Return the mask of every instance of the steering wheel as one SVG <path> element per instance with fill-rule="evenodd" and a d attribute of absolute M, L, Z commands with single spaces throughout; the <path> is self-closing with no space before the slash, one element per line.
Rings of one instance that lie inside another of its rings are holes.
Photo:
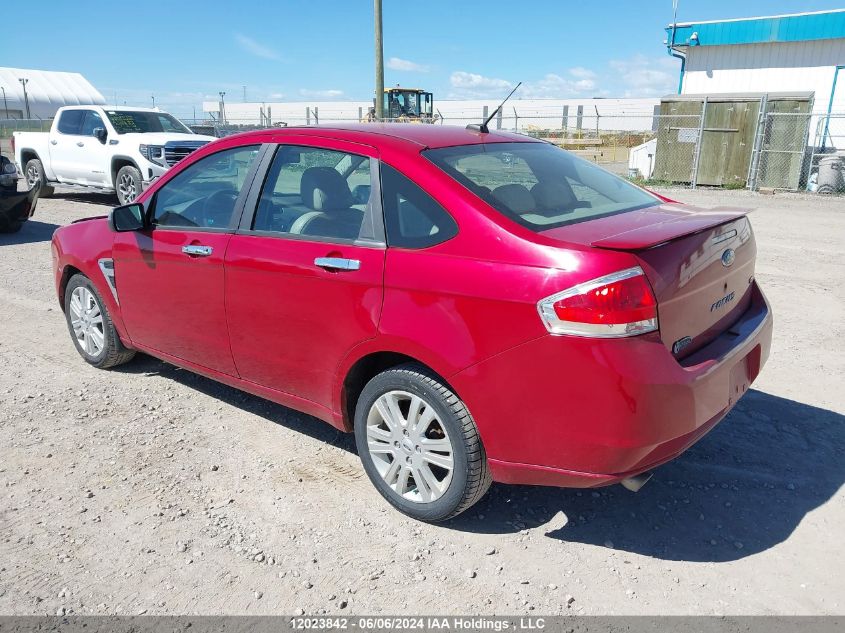
<path fill-rule="evenodd" d="M 228 227 L 234 210 L 234 206 L 237 196 L 232 190 L 224 190 L 215 192 L 205 199 L 202 209 L 202 214 L 201 219 L 203 226 L 210 227 L 219 227 L 223 228 Z"/>

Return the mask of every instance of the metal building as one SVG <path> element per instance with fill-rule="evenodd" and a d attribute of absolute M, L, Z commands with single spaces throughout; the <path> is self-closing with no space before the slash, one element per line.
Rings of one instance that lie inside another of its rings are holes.
<path fill-rule="evenodd" d="M 815 92 L 815 113 L 845 112 L 845 9 L 817 12 L 713 21 L 677 23 L 667 27 L 667 45 L 671 54 L 681 59 L 679 94 L 799 92 Z"/>
<path fill-rule="evenodd" d="M 59 107 L 67 105 L 101 105 L 106 103 L 103 95 L 79 73 L 49 71 L 0 67 L 0 119 L 48 119 L 53 117 Z"/>

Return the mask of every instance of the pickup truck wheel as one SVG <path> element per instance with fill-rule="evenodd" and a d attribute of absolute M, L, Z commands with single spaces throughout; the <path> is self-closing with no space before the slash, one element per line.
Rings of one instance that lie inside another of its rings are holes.
<path fill-rule="evenodd" d="M 76 349 L 89 364 L 101 369 L 105 369 L 126 363 L 134 357 L 135 351 L 127 348 L 122 344 L 101 296 L 89 279 L 81 274 L 76 274 L 69 280 L 65 292 L 65 312 L 67 324 Z"/>
<path fill-rule="evenodd" d="M 118 199 L 121 205 L 129 204 L 133 202 L 140 194 L 142 190 L 142 177 L 140 171 L 136 168 L 127 164 L 119 170 L 117 174 L 115 186 Z"/>
<path fill-rule="evenodd" d="M 46 184 L 47 182 L 42 163 L 39 159 L 31 159 L 26 164 L 24 170 L 24 174 L 27 184 L 30 189 L 39 185 L 39 197 L 50 197 L 54 192 L 54 188 Z"/>
<path fill-rule="evenodd" d="M 382 496 L 400 511 L 416 519 L 429 522 L 445 521 L 461 513 L 478 501 L 488 490 L 491 480 L 484 449 L 472 416 L 458 396 L 429 370 L 415 363 L 409 363 L 384 371 L 373 378 L 364 388 L 356 404 L 355 419 L 355 436 L 358 452 L 368 476 Z"/>

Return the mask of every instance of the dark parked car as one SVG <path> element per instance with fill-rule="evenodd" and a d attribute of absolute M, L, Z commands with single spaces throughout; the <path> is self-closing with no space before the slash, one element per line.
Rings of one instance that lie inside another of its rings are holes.
<path fill-rule="evenodd" d="M 24 222 L 30 218 L 34 212 L 38 195 L 38 188 L 35 187 L 26 192 L 17 192 L 18 175 L 14 164 L 4 156 L 0 155 L 0 233 L 13 233 L 20 230 Z"/>

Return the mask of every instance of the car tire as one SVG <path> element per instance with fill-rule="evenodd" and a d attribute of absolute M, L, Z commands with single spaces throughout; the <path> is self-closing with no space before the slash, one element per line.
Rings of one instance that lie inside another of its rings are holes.
<path fill-rule="evenodd" d="M 65 290 L 64 303 L 66 320 L 71 337 L 78 352 L 90 364 L 101 369 L 111 368 L 125 363 L 132 359 L 136 352 L 124 346 L 119 337 L 106 306 L 100 294 L 89 279 L 81 274 L 75 274 L 68 282 Z"/>
<path fill-rule="evenodd" d="M 42 162 L 38 159 L 31 159 L 26 164 L 24 168 L 24 176 L 30 190 L 38 185 L 39 189 L 39 197 L 43 198 L 51 196 L 54 192 L 54 188 L 48 185 Z"/>
<path fill-rule="evenodd" d="M 460 514 L 481 499 L 492 483 L 484 449 L 474 421 L 465 404 L 440 378 L 419 364 L 409 363 L 386 370 L 370 380 L 362 391 L 356 405 L 354 427 L 357 449 L 367 475 L 383 497 L 395 507 L 412 518 L 428 522 L 444 521 Z M 415 479 L 415 473 L 423 483 L 422 488 Z"/>
<path fill-rule="evenodd" d="M 114 185 L 118 200 L 121 206 L 132 203 L 142 192 L 142 176 L 140 171 L 135 166 L 127 165 L 119 169 L 117 173 Z"/>

